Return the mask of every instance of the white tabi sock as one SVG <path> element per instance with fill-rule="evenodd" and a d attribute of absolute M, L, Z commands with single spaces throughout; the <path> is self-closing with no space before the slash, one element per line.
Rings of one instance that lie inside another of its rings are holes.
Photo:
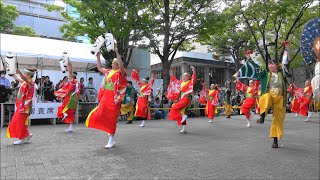
<path fill-rule="evenodd" d="M 186 115 L 182 115 L 182 118 L 181 123 L 185 121 L 186 121 L 186 120 L 188 116 Z"/>
<path fill-rule="evenodd" d="M 145 125 L 145 121 L 143 120 L 140 126 L 140 127 L 144 127 Z"/>
<path fill-rule="evenodd" d="M 248 127 L 252 126 L 250 124 L 250 122 L 251 121 L 247 120 L 247 127 Z"/>
<path fill-rule="evenodd" d="M 183 125 L 182 128 L 183 129 L 179 132 L 181 133 L 185 133 L 186 131 L 186 125 Z"/>

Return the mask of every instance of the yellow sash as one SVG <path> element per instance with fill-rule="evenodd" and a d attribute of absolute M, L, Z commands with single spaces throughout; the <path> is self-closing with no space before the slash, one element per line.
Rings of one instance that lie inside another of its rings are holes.
<path fill-rule="evenodd" d="M 106 82 L 111 82 L 110 79 L 118 70 L 116 70 L 112 69 L 112 71 L 111 69 L 106 77 Z"/>
<path fill-rule="evenodd" d="M 252 87 L 249 87 L 247 88 L 246 97 L 249 98 L 253 97 L 253 94 L 249 92 L 252 90 Z"/>
<path fill-rule="evenodd" d="M 148 86 L 146 85 L 142 85 L 140 89 L 140 97 L 143 97 L 143 90 Z"/>
<path fill-rule="evenodd" d="M 208 99 L 208 100 L 212 100 L 213 98 L 211 95 L 213 94 L 215 90 L 209 90 L 208 96 L 209 94 Z"/>
<path fill-rule="evenodd" d="M 108 90 L 114 90 L 114 84 L 111 80 L 111 77 L 118 71 L 116 70 L 112 70 L 114 69 L 110 70 L 108 74 L 105 79 L 106 80 L 105 87 L 104 88 Z"/>
<path fill-rule="evenodd" d="M 190 82 L 190 80 L 184 82 L 182 82 L 180 88 L 180 90 L 182 90 L 184 86 Z"/>

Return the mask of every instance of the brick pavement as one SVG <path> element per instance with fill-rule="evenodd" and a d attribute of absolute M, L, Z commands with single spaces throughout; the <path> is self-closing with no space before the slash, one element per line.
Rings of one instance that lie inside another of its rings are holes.
<path fill-rule="evenodd" d="M 294 118 L 292 113 L 286 115 L 284 136 L 280 143 L 280 149 L 271 149 L 272 140 L 268 138 L 270 125 L 270 115 L 266 119 L 265 124 L 261 125 L 252 122 L 252 128 L 247 128 L 244 116 L 237 116 L 227 119 L 223 116 L 216 117 L 213 124 L 209 124 L 207 118 L 189 118 L 187 128 L 188 134 L 178 134 L 180 129 L 174 121 L 162 120 L 148 121 L 145 128 L 139 127 L 139 122 L 129 125 L 119 122 L 116 137 L 116 147 L 108 150 L 103 148 L 107 142 L 107 136 L 104 132 L 87 128 L 82 124 L 74 125 L 75 132 L 70 134 L 64 132 L 68 125 L 41 125 L 31 126 L 29 130 L 34 135 L 29 144 L 19 145 L 12 145 L 13 139 L 5 138 L 6 127 L 1 130 L 1 179 L 319 179 L 319 113 L 311 118 L 311 122 L 303 122 L 304 118 L 300 117 Z"/>

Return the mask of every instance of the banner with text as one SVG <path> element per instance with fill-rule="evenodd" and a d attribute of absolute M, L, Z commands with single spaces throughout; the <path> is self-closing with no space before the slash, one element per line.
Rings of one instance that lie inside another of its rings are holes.
<path fill-rule="evenodd" d="M 30 119 L 38 119 L 53 118 L 57 118 L 57 113 L 58 107 L 63 103 L 35 103 L 32 108 L 30 114 Z"/>

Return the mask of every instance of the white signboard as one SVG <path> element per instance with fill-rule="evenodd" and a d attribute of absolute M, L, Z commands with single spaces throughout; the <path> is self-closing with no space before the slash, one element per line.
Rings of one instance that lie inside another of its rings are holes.
<path fill-rule="evenodd" d="M 30 113 L 30 119 L 38 119 L 53 118 L 57 118 L 57 113 L 58 107 L 63 103 L 34 103 Z"/>

